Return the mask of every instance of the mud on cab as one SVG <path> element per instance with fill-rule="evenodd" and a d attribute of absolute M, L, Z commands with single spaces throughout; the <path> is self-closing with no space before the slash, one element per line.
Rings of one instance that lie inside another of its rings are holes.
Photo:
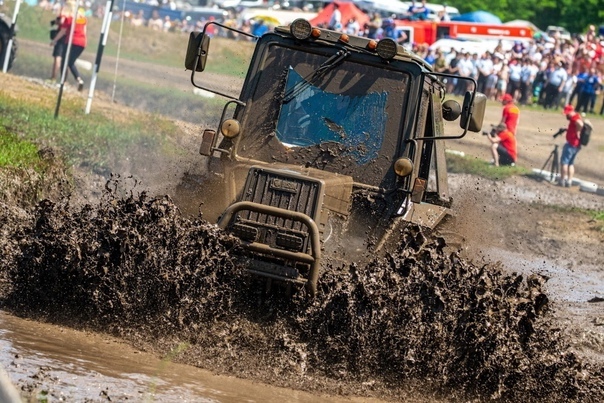
<path fill-rule="evenodd" d="M 486 98 L 475 90 L 476 84 L 472 78 L 462 106 L 456 100 L 446 100 L 442 80 L 447 74 L 437 74 L 418 56 L 408 52 L 391 39 L 373 40 L 314 27 L 306 20 L 298 19 L 288 27 L 280 27 L 258 38 L 239 97 L 231 97 L 195 82 L 195 74 L 205 69 L 210 39 L 204 32 L 191 33 L 185 63 L 195 87 L 227 97 L 218 128 L 204 130 L 200 152 L 207 160 L 208 179 L 203 185 L 203 205 L 215 208 L 214 220 L 223 228 L 241 239 L 250 271 L 258 275 L 282 282 L 305 285 L 310 294 L 316 293 L 322 260 L 358 261 L 389 249 L 397 242 L 397 231 L 408 222 L 434 227 L 447 212 L 451 201 L 448 193 L 443 139 L 461 138 L 469 131 L 481 131 Z M 443 120 L 453 121 L 458 119 L 463 132 L 456 136 L 445 136 Z M 235 30 L 240 36 L 250 34 Z"/>

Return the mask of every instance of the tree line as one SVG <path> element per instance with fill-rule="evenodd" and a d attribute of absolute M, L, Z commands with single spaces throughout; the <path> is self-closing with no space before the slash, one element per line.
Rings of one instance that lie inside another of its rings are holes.
<path fill-rule="evenodd" d="M 518 19 L 530 21 L 544 31 L 549 25 L 562 26 L 572 33 L 584 33 L 590 24 L 598 26 L 604 24 L 604 0 L 598 0 L 472 0 L 448 0 L 448 4 L 459 9 L 460 13 L 464 13 L 479 10 L 487 11 L 498 16 L 503 22 Z"/>

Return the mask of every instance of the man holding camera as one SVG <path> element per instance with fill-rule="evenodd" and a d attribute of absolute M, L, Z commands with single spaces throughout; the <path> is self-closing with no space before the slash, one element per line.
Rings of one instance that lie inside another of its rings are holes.
<path fill-rule="evenodd" d="M 514 135 L 507 127 L 505 123 L 501 123 L 496 126 L 493 126 L 490 133 L 483 132 L 487 137 L 491 143 L 491 150 L 493 158 L 493 165 L 498 166 L 502 165 L 513 166 L 515 165 L 517 157 L 517 148 L 516 139 Z"/>
<path fill-rule="evenodd" d="M 554 139 L 566 131 L 566 142 L 563 148 L 560 161 L 561 167 L 561 173 L 559 183 L 560 186 L 569 187 L 571 186 L 574 174 L 574 161 L 581 147 L 580 134 L 584 124 L 580 114 L 574 110 L 573 106 L 569 104 L 565 106 L 563 112 L 569 122 L 567 129 L 561 129 L 554 135 Z"/>

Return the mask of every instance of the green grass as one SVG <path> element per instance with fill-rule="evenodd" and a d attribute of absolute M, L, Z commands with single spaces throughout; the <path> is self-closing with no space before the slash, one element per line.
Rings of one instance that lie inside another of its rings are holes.
<path fill-rule="evenodd" d="M 107 40 L 103 55 L 116 57 L 119 50 L 119 57 L 132 60 L 174 67 L 184 67 L 184 62 L 189 36 L 183 33 L 168 33 L 154 31 L 145 27 L 133 27 L 126 22 L 121 27 L 121 20 L 111 22 L 108 33 Z M 240 76 L 243 68 L 247 68 L 253 51 L 254 43 L 245 41 L 237 41 L 224 38 L 212 38 L 211 43 L 207 71 L 236 76 Z M 37 7 L 32 7 L 22 4 L 17 23 L 18 29 L 17 39 L 22 38 L 38 42 L 49 43 L 50 22 L 53 18 L 53 13 Z M 100 39 L 102 19 L 91 17 L 88 21 L 87 31 L 88 41 L 86 52 L 96 53 Z M 4 5 L 10 10 L 14 9 L 14 1 L 8 1 Z M 49 69 L 47 62 L 42 65 Z M 47 61 L 50 53 L 50 45 Z"/>
<path fill-rule="evenodd" d="M 18 168 L 27 167 L 32 167 L 38 171 L 41 169 L 41 161 L 38 154 L 38 147 L 30 141 L 20 139 L 14 134 L 7 131 L 4 127 L 0 126 L 0 168 L 10 166 Z"/>
<path fill-rule="evenodd" d="M 98 113 L 90 113 L 86 119 L 81 119 L 81 105 L 69 99 L 64 99 L 59 117 L 54 119 L 54 108 L 27 100 L 16 100 L 0 91 L 0 130 L 21 142 L 34 143 L 40 147 L 51 145 L 60 149 L 70 164 L 82 164 L 103 170 L 108 168 L 117 161 L 128 157 L 130 152 L 149 152 L 158 149 L 168 153 L 172 151 L 165 139 L 168 134 L 179 131 L 173 123 L 156 115 L 143 115 L 126 123 L 109 120 L 105 115 Z M 11 153 L 12 156 L 6 160 L 5 164 L 14 166 L 24 162 L 23 158 Z"/>
<path fill-rule="evenodd" d="M 504 180 L 515 175 L 525 175 L 530 173 L 529 169 L 519 166 L 504 166 L 496 167 L 483 160 L 473 157 L 464 157 L 447 153 L 446 156 L 448 171 L 454 173 L 463 173 L 475 175 L 494 180 Z"/>
<path fill-rule="evenodd" d="M 596 223 L 596 230 L 600 232 L 604 232 L 604 210 L 600 210 L 602 211 L 589 212 L 592 218 Z"/>

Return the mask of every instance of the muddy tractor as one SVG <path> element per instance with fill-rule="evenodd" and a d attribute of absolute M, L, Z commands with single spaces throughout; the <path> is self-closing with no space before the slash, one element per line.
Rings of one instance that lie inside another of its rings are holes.
<path fill-rule="evenodd" d="M 463 100 L 445 99 L 445 79 L 454 79 L 451 75 L 437 73 L 420 57 L 406 50 L 391 39 L 372 40 L 312 26 L 305 19 L 297 19 L 288 27 L 277 28 L 257 39 L 248 70 L 238 97 L 232 97 L 196 82 L 196 73 L 205 71 L 211 39 L 204 31 L 191 33 L 185 61 L 193 86 L 227 97 L 218 126 L 203 130 L 200 150 L 207 172 L 201 193 L 204 216 L 241 240 L 243 257 L 250 272 L 274 282 L 305 286 L 310 294 L 316 293 L 319 275 L 335 262 L 358 262 L 386 252 L 399 243 L 401 231 L 409 222 L 433 229 L 448 213 L 451 203 L 447 182 L 444 140 L 462 138 L 468 131 L 480 132 L 487 98 L 476 91 L 475 80 L 456 77 L 469 83 Z M 460 128 L 445 136 L 444 121 L 458 121 Z M 226 30 L 234 29 L 211 22 Z M 250 34 L 235 30 L 240 36 Z"/>
<path fill-rule="evenodd" d="M 16 56 L 17 48 L 17 43 L 14 37 L 13 29 L 13 25 L 10 19 L 4 14 L 0 12 L 0 72 L 3 70 L 5 59 L 6 52 L 10 43 L 11 36 L 13 38 L 12 45 L 11 53 L 8 62 L 7 71 L 10 69 Z"/>

